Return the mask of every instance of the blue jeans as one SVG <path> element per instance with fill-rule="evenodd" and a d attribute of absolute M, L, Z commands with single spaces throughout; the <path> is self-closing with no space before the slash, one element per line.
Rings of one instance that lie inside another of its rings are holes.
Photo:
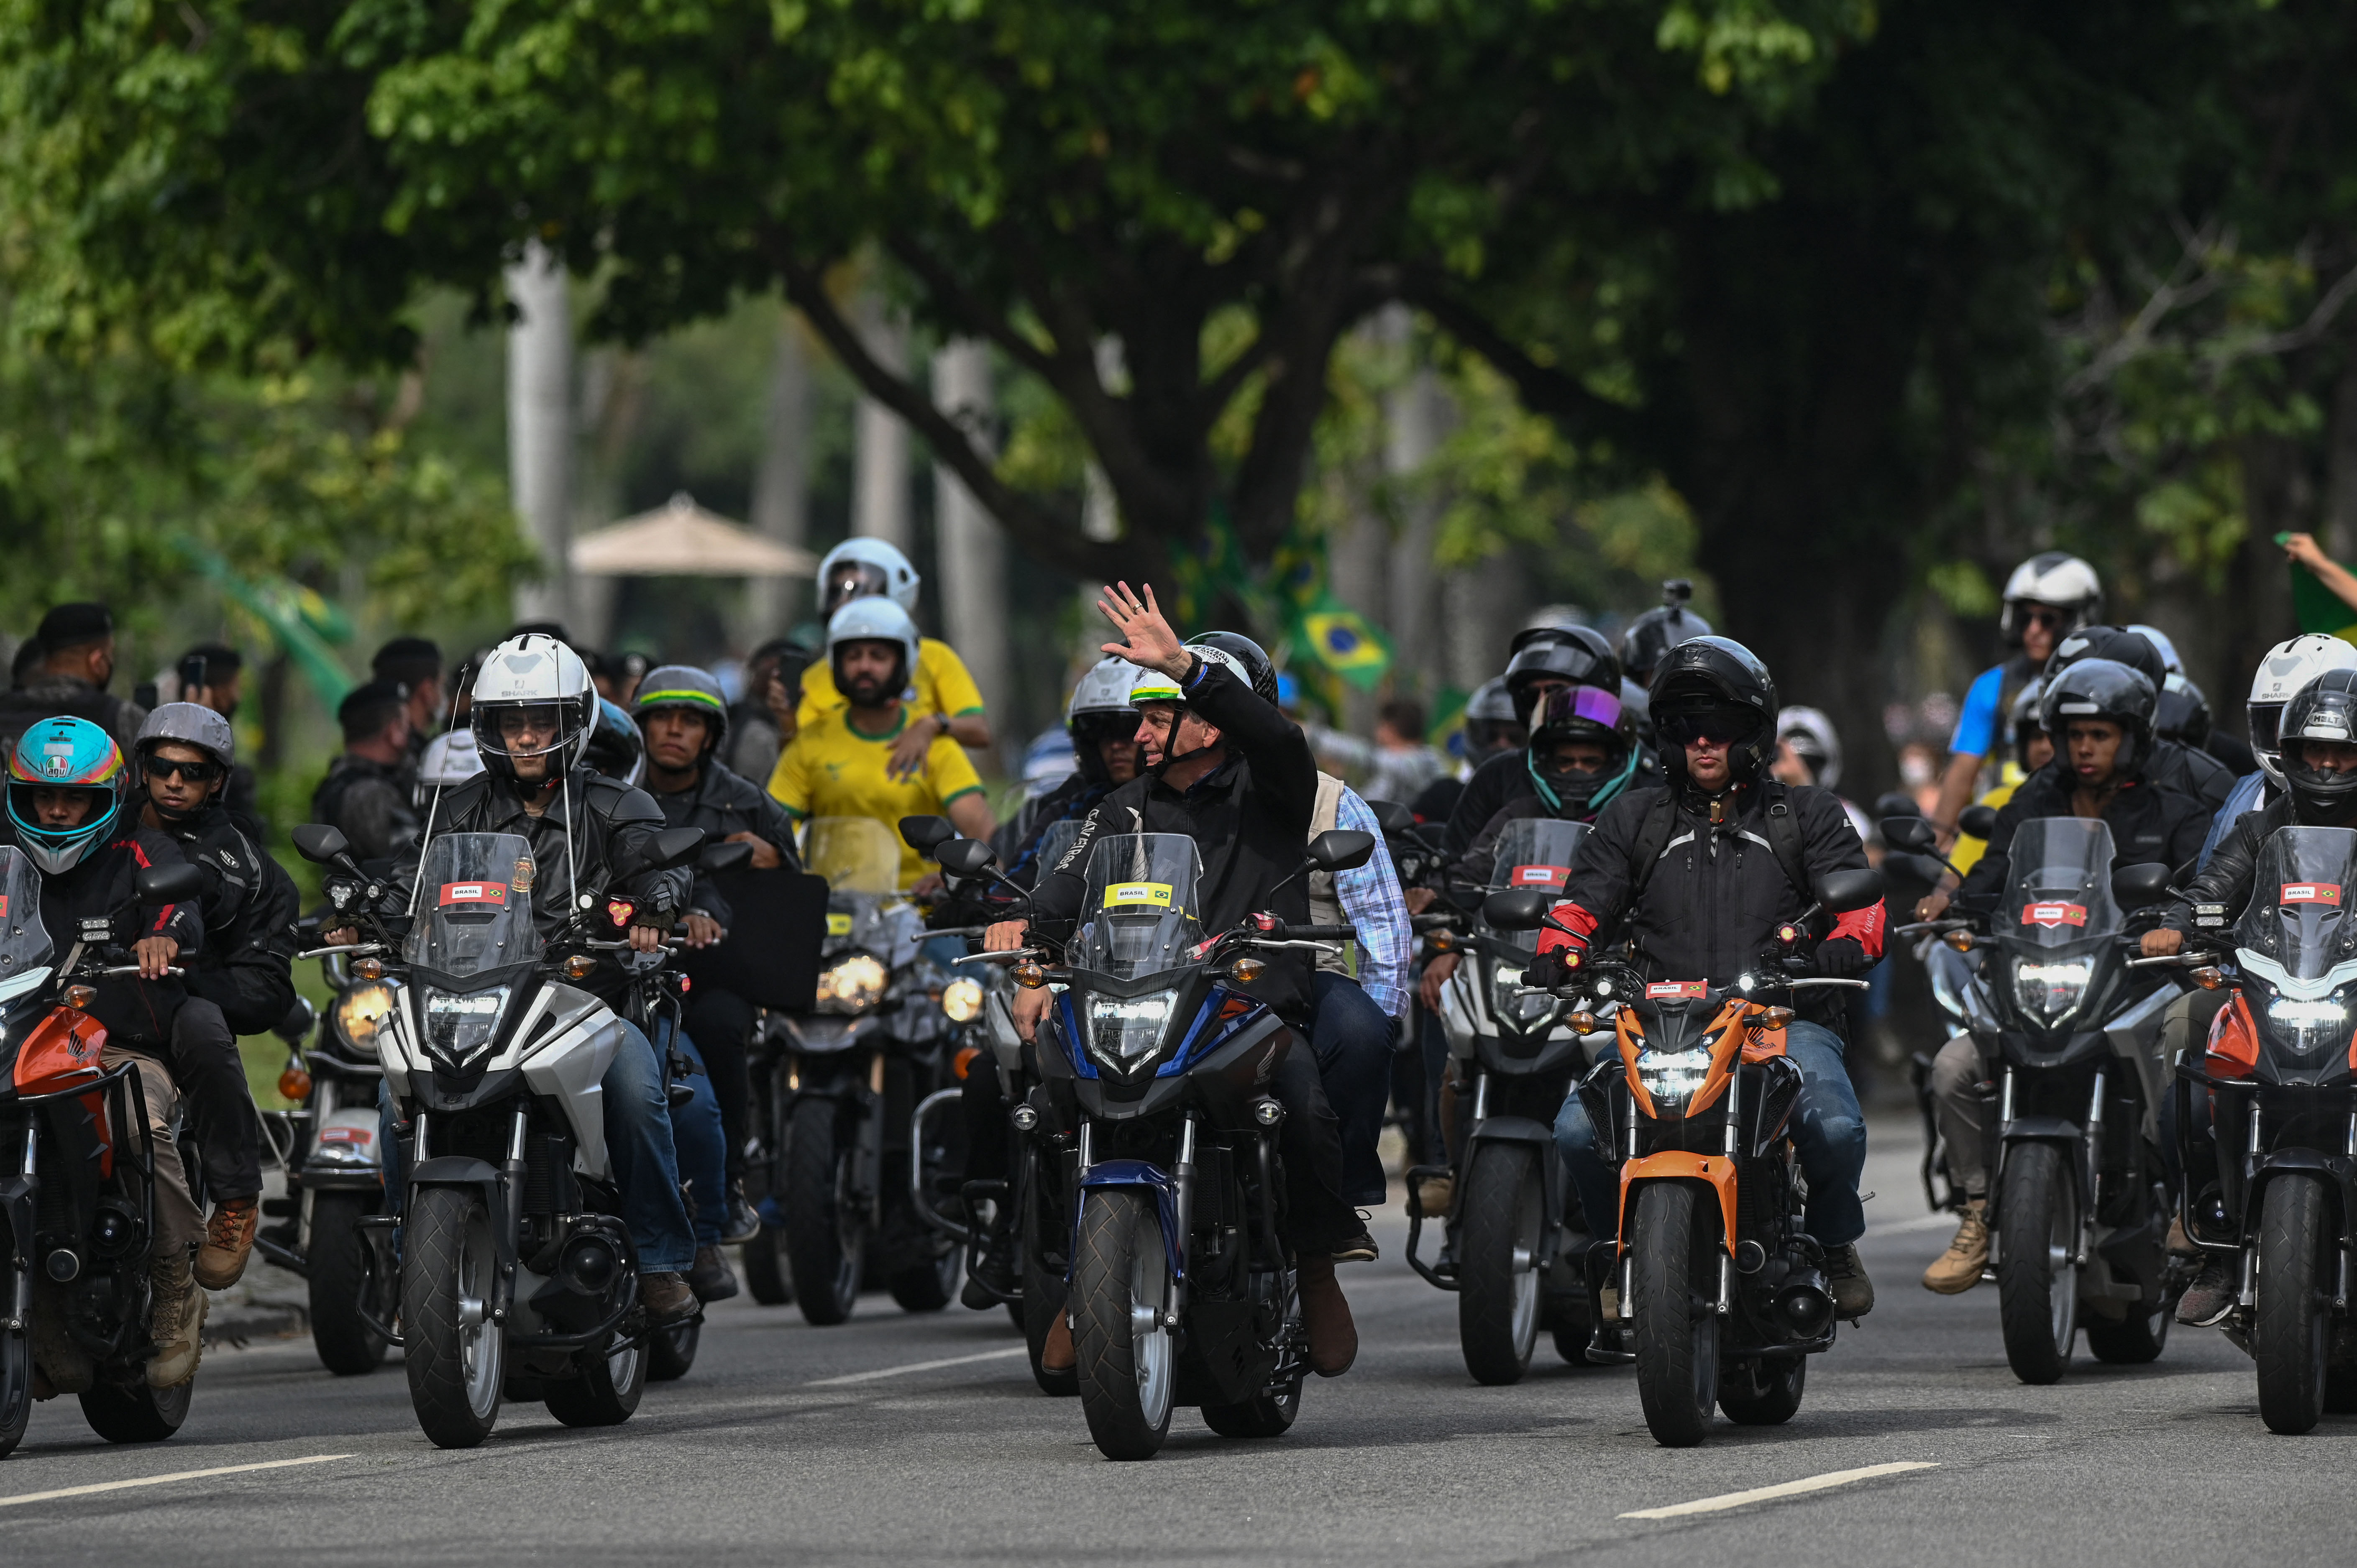
<path fill-rule="evenodd" d="M 1309 1044 L 1318 1064 L 1320 1078 L 1338 1122 L 1341 1143 L 1343 1198 L 1351 1205 L 1379 1205 L 1386 1199 L 1386 1182 L 1377 1150 L 1390 1091 L 1394 1024 L 1351 977 L 1321 970 L 1315 974 Z"/>
<path fill-rule="evenodd" d="M 626 1020 L 620 1020 L 623 1039 L 601 1082 L 602 1116 L 613 1182 L 621 1197 L 624 1221 L 638 1250 L 642 1273 L 682 1273 L 693 1266 L 695 1244 L 681 1197 L 665 1073 L 645 1035 Z M 379 1100 L 385 1187 L 393 1213 L 401 1212 L 405 1201 L 406 1172 L 402 1150 L 393 1130 L 394 1117 L 390 1094 L 381 1081 Z"/>
<path fill-rule="evenodd" d="M 1867 1148 L 1862 1113 L 1844 1067 L 1842 1041 L 1828 1027 L 1798 1020 L 1786 1027 L 1786 1056 L 1802 1071 L 1803 1082 L 1793 1135 L 1809 1193 L 1804 1222 L 1809 1234 L 1822 1245 L 1835 1248 L 1857 1240 L 1866 1227 L 1857 1188 Z M 1568 1096 L 1555 1121 L 1555 1138 L 1577 1192 L 1592 1234 L 1603 1240 L 1617 1235 L 1619 1195 L 1618 1171 L 1597 1155 L 1595 1132 L 1576 1092 Z"/>
<path fill-rule="evenodd" d="M 687 1185 L 693 1200 L 692 1230 L 697 1247 L 719 1245 L 726 1206 L 726 1135 L 710 1071 L 699 1070 L 684 1079 L 694 1093 L 688 1102 L 670 1108 L 670 1119 L 679 1173 Z M 679 1029 L 673 1044 L 700 1069 L 706 1068 L 702 1054 L 683 1029 Z"/>

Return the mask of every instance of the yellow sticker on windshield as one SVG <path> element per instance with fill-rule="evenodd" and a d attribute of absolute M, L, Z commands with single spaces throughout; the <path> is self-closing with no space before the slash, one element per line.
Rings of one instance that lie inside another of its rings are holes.
<path fill-rule="evenodd" d="M 1151 908 L 1168 909 L 1172 905 L 1172 885 L 1149 882 L 1130 882 L 1107 886 L 1102 907 L 1106 909 Z"/>
<path fill-rule="evenodd" d="M 854 922 L 853 917 L 850 913 L 830 912 L 827 916 L 827 934 L 832 937 L 846 937 L 852 933 Z"/>

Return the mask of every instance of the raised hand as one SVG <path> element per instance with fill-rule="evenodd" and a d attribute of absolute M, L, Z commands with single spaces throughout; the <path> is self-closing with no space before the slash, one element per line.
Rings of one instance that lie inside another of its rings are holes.
<path fill-rule="evenodd" d="M 1182 680 L 1191 668 L 1193 657 L 1159 611 L 1150 584 L 1146 585 L 1143 603 L 1125 582 L 1105 588 L 1096 606 L 1125 640 L 1101 645 L 1101 651 Z"/>

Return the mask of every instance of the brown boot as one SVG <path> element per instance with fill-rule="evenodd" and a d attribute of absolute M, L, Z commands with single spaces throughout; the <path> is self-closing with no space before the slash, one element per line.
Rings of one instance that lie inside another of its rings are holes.
<path fill-rule="evenodd" d="M 1040 1363 L 1043 1370 L 1059 1374 L 1071 1371 L 1077 1366 L 1077 1357 L 1068 1314 L 1060 1311 L 1055 1315 L 1042 1346 Z"/>
<path fill-rule="evenodd" d="M 149 1334 L 159 1348 L 145 1368 L 145 1379 L 150 1389 L 168 1389 L 188 1381 L 197 1370 L 201 1350 L 200 1332 L 208 1304 L 204 1292 L 195 1286 L 185 1257 L 154 1262 L 151 1272 L 152 1293 Z"/>
<path fill-rule="evenodd" d="M 208 1292 L 226 1289 L 240 1280 L 254 1244 L 259 1215 L 258 1199 L 251 1197 L 218 1203 L 207 1226 L 205 1241 L 195 1256 L 194 1279 Z"/>
<path fill-rule="evenodd" d="M 1348 1304 L 1336 1278 L 1331 1256 L 1304 1257 L 1297 1261 L 1298 1295 L 1312 1369 L 1322 1377 L 1339 1377 L 1354 1364 L 1359 1340 Z"/>
<path fill-rule="evenodd" d="M 1939 1294 L 1954 1294 L 1968 1291 L 1979 1283 L 1989 1258 L 1989 1235 L 1985 1217 L 1985 1199 L 1969 1199 L 1962 1217 L 1958 1230 L 1945 1252 L 1930 1265 L 1922 1277 L 1923 1287 Z"/>
<path fill-rule="evenodd" d="M 694 1316 L 701 1307 L 696 1296 L 682 1275 L 675 1272 L 658 1272 L 642 1274 L 640 1280 L 640 1303 L 646 1310 L 652 1325 L 658 1327 Z"/>

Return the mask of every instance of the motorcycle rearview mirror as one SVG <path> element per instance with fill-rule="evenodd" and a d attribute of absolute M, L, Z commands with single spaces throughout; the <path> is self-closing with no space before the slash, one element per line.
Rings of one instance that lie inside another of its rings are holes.
<path fill-rule="evenodd" d="M 140 905 L 154 908 L 194 899 L 201 896 L 203 889 L 202 873 L 194 865 L 183 863 L 177 865 L 151 866 L 138 872 L 135 881 L 135 897 Z"/>
<path fill-rule="evenodd" d="M 1541 928 L 1555 896 L 1551 892 L 1525 889 L 1501 891 L 1491 894 L 1483 900 L 1482 912 L 1483 920 L 1495 929 L 1502 930 L 1528 930 Z"/>
<path fill-rule="evenodd" d="M 996 858 L 989 844 L 982 840 L 952 837 L 935 850 L 934 858 L 948 873 L 963 877 L 980 876 L 996 865 Z"/>
<path fill-rule="evenodd" d="M 1813 896 L 1823 909 L 1838 914 L 1867 908 L 1881 901 L 1884 896 L 1884 883 L 1880 874 L 1869 867 L 1832 872 L 1813 879 L 1811 888 Z"/>
<path fill-rule="evenodd" d="M 1377 800 L 1367 802 L 1380 829 L 1386 836 L 1395 836 L 1412 832 L 1417 824 L 1414 812 L 1404 803 L 1390 800 Z"/>
<path fill-rule="evenodd" d="M 957 837 L 957 831 L 948 820 L 939 815 L 910 815 L 899 820 L 899 831 L 904 841 L 922 855 L 931 856 L 939 846 Z"/>
<path fill-rule="evenodd" d="M 1880 824 L 1882 836 L 1886 844 L 1892 848 L 1911 853 L 1932 853 L 1936 843 L 1936 832 L 1930 822 L 1918 814 L 1888 816 Z"/>
<path fill-rule="evenodd" d="M 298 853 L 312 862 L 325 865 L 349 860 L 350 843 L 339 831 L 329 825 L 315 823 L 295 825 L 290 831 L 290 838 Z"/>
<path fill-rule="evenodd" d="M 1311 840 L 1307 849 L 1308 858 L 1317 869 L 1330 874 L 1355 869 L 1366 865 L 1372 856 L 1377 842 L 1375 835 L 1360 831 L 1347 830 L 1330 830 Z"/>
<path fill-rule="evenodd" d="M 1964 834 L 1985 841 L 1991 837 L 1996 827 L 1997 814 L 1994 808 L 1985 805 L 1975 805 L 1966 808 L 1959 816 L 1959 829 Z"/>
<path fill-rule="evenodd" d="M 751 860 L 754 851 L 753 845 L 742 842 L 731 843 L 723 842 L 707 845 L 702 849 L 696 863 L 699 871 L 709 874 L 734 871 L 744 867 Z"/>
<path fill-rule="evenodd" d="M 1873 816 L 1879 821 L 1896 817 L 1921 816 L 1921 809 L 1914 800 L 1904 792 L 1891 791 L 1878 797 L 1873 809 Z"/>
<path fill-rule="evenodd" d="M 2141 863 L 2117 868 L 2112 875 L 2112 888 L 2115 898 L 2124 908 L 2141 908 L 2161 902 L 2170 895 L 2171 868 L 2164 863 Z"/>
<path fill-rule="evenodd" d="M 616 882 L 645 872 L 672 869 L 693 862 L 701 852 L 707 833 L 703 828 L 681 827 L 662 830 L 644 842 L 636 853 L 619 856 L 611 874 Z"/>

